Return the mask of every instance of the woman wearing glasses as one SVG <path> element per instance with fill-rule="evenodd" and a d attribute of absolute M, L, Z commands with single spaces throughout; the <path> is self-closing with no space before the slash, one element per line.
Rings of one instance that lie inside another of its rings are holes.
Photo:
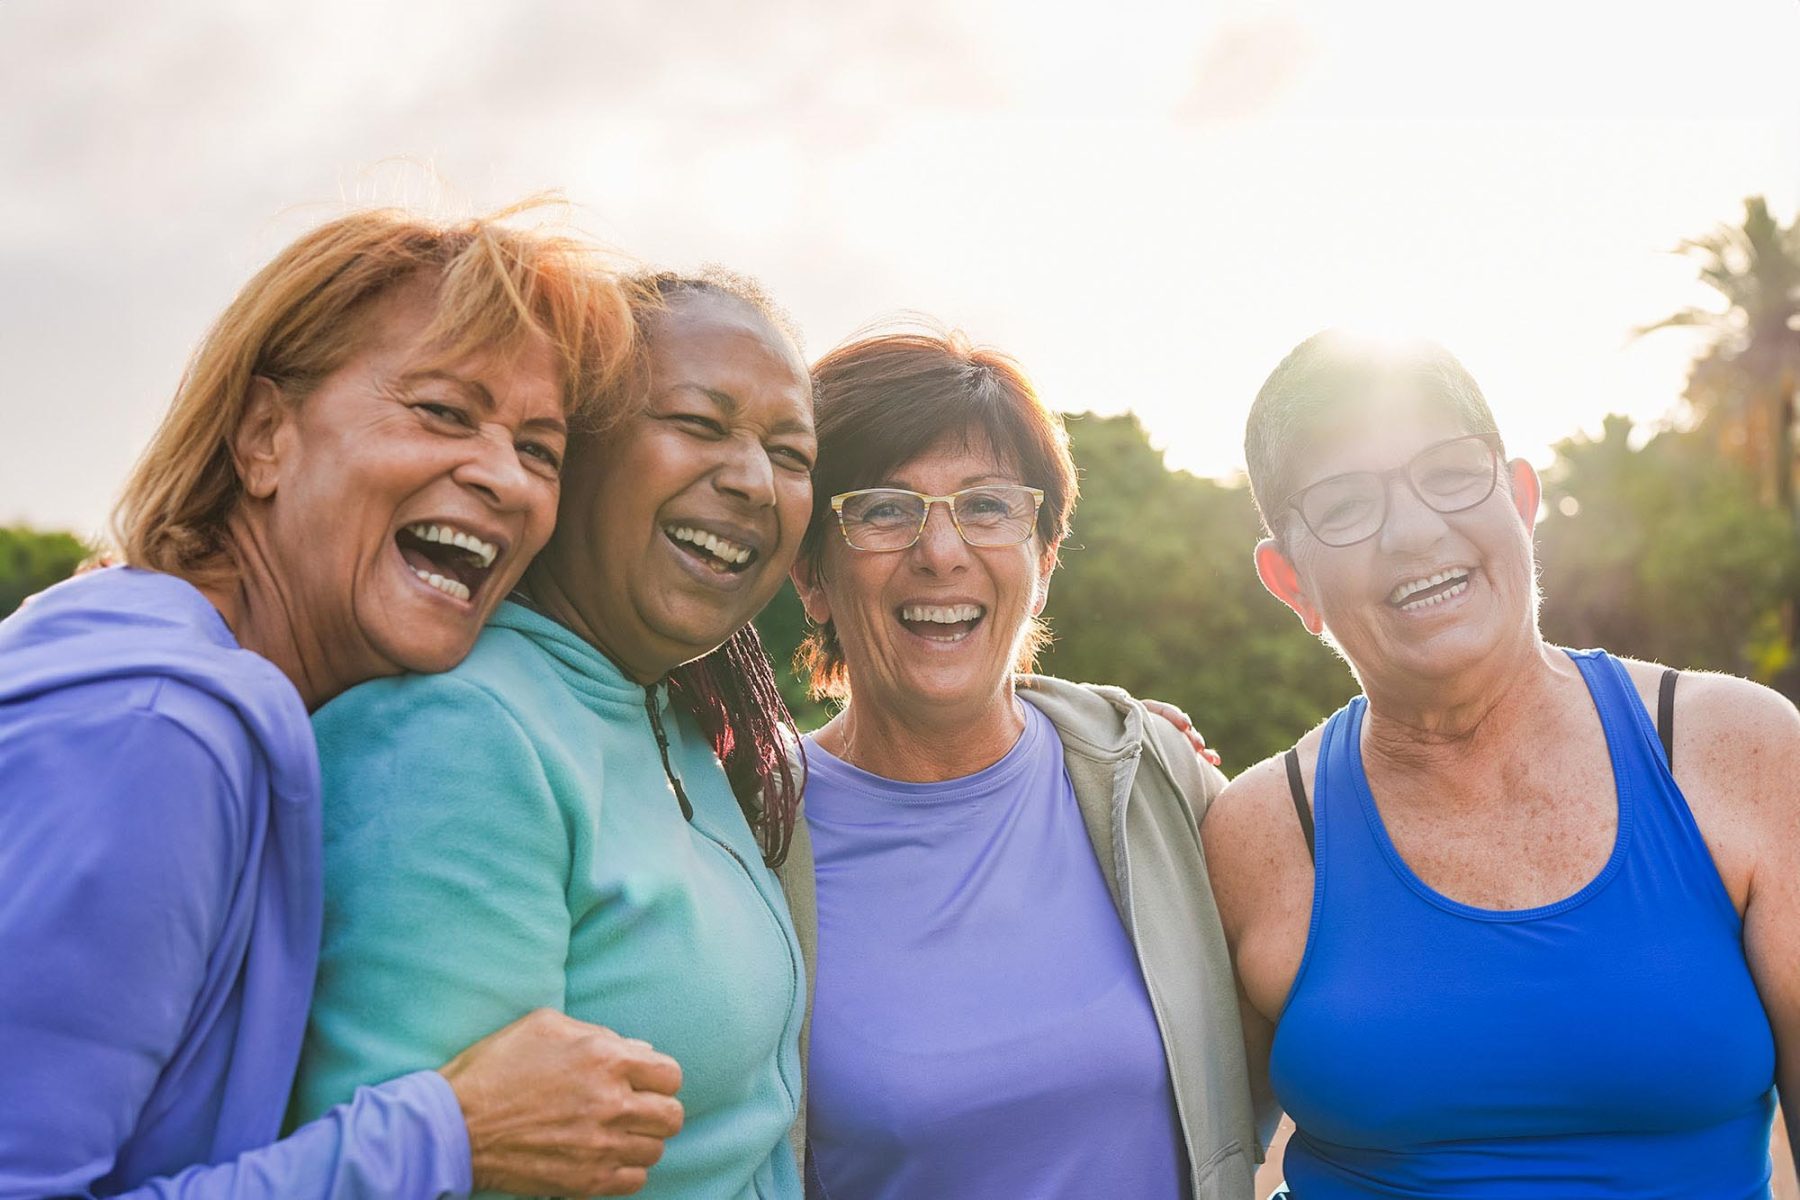
<path fill-rule="evenodd" d="M 1223 782 L 1178 733 L 1121 691 L 1021 675 L 1045 637 L 1039 621 L 1077 487 L 1063 429 L 1012 359 L 939 333 L 866 337 L 815 364 L 819 449 L 814 514 L 794 577 L 815 630 L 809 649 L 815 688 L 845 701 L 841 713 L 808 741 L 806 811 L 787 870 L 790 900 L 804 942 L 817 924 L 817 975 L 808 1051 L 808 1194 L 838 1200 L 1090 1197 L 1247 1197 L 1258 1149 L 1229 962 L 1197 838 L 1196 821 Z"/>
<path fill-rule="evenodd" d="M 1671 673 L 1651 664 L 1549 646 L 1539 634 L 1532 539 L 1540 486 L 1528 464 L 1504 460 L 1492 412 L 1462 365 L 1435 345 L 1379 349 L 1330 331 L 1300 344 L 1267 380 L 1252 410 L 1245 444 L 1251 482 L 1269 532 L 1255 556 L 1266 586 L 1348 661 L 1364 692 L 1291 751 L 1247 771 L 1212 808 L 1204 827 L 1207 856 L 1242 987 L 1251 1061 L 1268 1056 L 1275 1089 L 1297 1126 L 1284 1165 L 1298 1200 L 1407 1196 L 1767 1197 L 1772 1084 L 1800 1096 L 1800 847 L 1794 779 L 1800 778 L 1800 719 L 1784 697 L 1735 677 Z"/>

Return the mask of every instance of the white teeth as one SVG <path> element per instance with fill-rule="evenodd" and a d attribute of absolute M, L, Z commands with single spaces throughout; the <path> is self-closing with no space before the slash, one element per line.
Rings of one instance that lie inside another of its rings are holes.
<path fill-rule="evenodd" d="M 1438 572 L 1429 577 L 1415 580 L 1400 584 L 1390 593 L 1389 602 L 1407 607 L 1406 598 L 1420 591 L 1435 587 L 1447 581 L 1460 577 L 1466 577 L 1467 571 L 1460 569 L 1450 569 Z M 1451 588 L 1444 596 L 1460 594 L 1461 588 Z"/>
<path fill-rule="evenodd" d="M 984 609 L 979 605 L 965 604 L 950 606 L 906 605 L 901 609 L 902 620 L 950 624 L 978 620 L 984 613 Z"/>
<path fill-rule="evenodd" d="M 1444 603 L 1466 592 L 1470 584 L 1464 579 L 1444 591 L 1424 598 L 1405 603 L 1400 606 L 1403 611 L 1416 612 Z"/>
<path fill-rule="evenodd" d="M 459 600 L 466 601 L 470 599 L 471 593 L 469 588 L 458 580 L 445 577 L 439 574 L 414 568 L 415 574 L 429 585 Z"/>
<path fill-rule="evenodd" d="M 498 547 L 470 534 L 445 525 L 414 524 L 406 527 L 408 532 L 423 541 L 446 544 L 465 550 L 477 556 L 483 569 L 491 566 L 498 553 Z"/>
<path fill-rule="evenodd" d="M 747 562 L 753 553 L 751 549 L 704 531 L 688 527 L 670 527 L 666 531 L 673 540 L 691 543 L 727 564 L 738 565 Z"/>

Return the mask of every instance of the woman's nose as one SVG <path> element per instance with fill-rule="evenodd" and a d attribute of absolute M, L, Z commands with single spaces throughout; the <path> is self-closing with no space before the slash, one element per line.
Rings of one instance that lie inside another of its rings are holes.
<path fill-rule="evenodd" d="M 730 439 L 723 443 L 725 456 L 715 474 L 715 482 L 720 489 L 739 497 L 755 507 L 770 507 L 776 503 L 774 468 L 767 452 L 759 442 Z"/>
<path fill-rule="evenodd" d="M 480 492 L 490 504 L 503 509 L 518 508 L 529 502 L 532 494 L 533 475 L 522 461 L 509 430 L 484 430 L 471 446 L 472 451 L 454 471 L 453 476 L 459 483 Z"/>
<path fill-rule="evenodd" d="M 915 556 L 920 565 L 934 571 L 952 570 L 966 560 L 968 548 L 956 526 L 948 503 L 939 501 L 931 504 L 928 509 L 925 524 L 914 547 Z"/>
<path fill-rule="evenodd" d="M 1383 551 L 1400 552 L 1414 551 L 1434 544 L 1449 529 L 1445 517 L 1423 502 L 1402 478 L 1388 481 L 1387 507 L 1385 519 L 1379 534 L 1378 544 Z"/>

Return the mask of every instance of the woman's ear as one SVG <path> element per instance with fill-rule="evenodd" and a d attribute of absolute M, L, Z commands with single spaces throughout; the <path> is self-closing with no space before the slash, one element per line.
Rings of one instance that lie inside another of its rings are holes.
<path fill-rule="evenodd" d="M 1524 523 L 1528 533 L 1534 530 L 1542 499 L 1541 482 L 1534 468 L 1524 458 L 1515 458 L 1507 464 L 1509 482 L 1514 505 Z"/>
<path fill-rule="evenodd" d="M 1254 553 L 1257 574 L 1267 590 L 1297 614 L 1307 630 L 1316 636 L 1323 632 L 1323 621 L 1318 609 L 1306 593 L 1295 566 L 1274 538 L 1266 538 L 1258 543 Z"/>
<path fill-rule="evenodd" d="M 809 556 L 803 552 L 796 560 L 790 572 L 790 578 L 802 603 L 806 615 L 814 624 L 822 626 L 831 620 L 830 606 L 823 585 L 823 576 Z"/>
<path fill-rule="evenodd" d="M 278 386 L 266 377 L 258 375 L 252 378 L 245 410 L 231 441 L 231 450 L 239 478 L 247 494 L 256 499 L 267 500 L 277 492 L 280 477 L 282 454 L 286 440 L 282 435 L 290 417 L 290 409 Z"/>
<path fill-rule="evenodd" d="M 1059 560 L 1058 556 L 1060 541 L 1050 543 L 1044 548 L 1038 559 L 1035 592 L 1031 613 L 1033 617 L 1041 616 L 1047 604 L 1052 576 Z"/>

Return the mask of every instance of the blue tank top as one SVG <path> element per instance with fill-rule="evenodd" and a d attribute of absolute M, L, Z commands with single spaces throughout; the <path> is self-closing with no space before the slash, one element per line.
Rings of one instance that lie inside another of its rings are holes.
<path fill-rule="evenodd" d="M 1774 1040 L 1743 955 L 1741 923 L 1662 753 L 1656 733 L 1622 664 L 1602 651 L 1572 652 L 1600 715 L 1617 785 L 1617 837 L 1609 860 L 1590 883 L 1555 904 L 1514 911 L 1483 910 L 1445 898 L 1411 872 L 1388 837 L 1363 771 L 1359 740 L 1366 702 L 1358 696 L 1326 725 L 1315 779 L 1316 883 L 1307 947 L 1275 1035 L 1270 1069 L 1279 1098 L 1298 1126 L 1286 1151 L 1285 1172 L 1296 1200 L 1384 1197 L 1722 1198 L 1745 1200 L 1770 1196 L 1768 1141 L 1773 1112 Z"/>

